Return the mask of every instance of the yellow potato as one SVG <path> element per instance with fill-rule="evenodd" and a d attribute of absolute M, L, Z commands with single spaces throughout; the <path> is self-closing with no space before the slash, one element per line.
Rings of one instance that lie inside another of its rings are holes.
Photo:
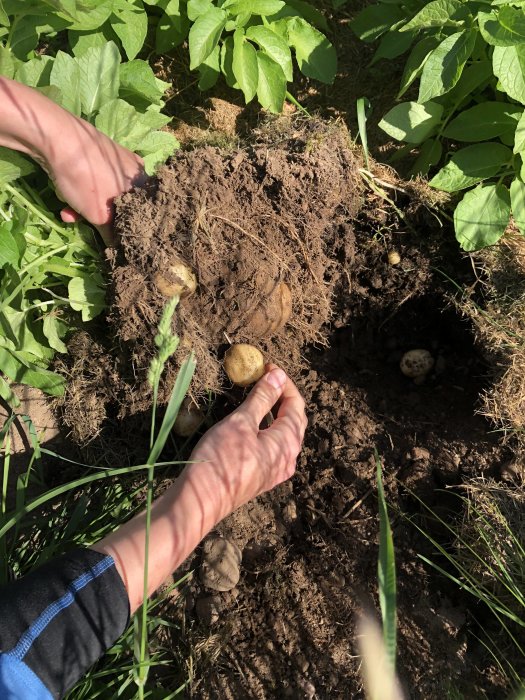
<path fill-rule="evenodd" d="M 245 387 L 254 383 L 264 375 L 264 358 L 261 352 L 253 346 L 248 344 L 238 344 L 231 346 L 225 354 L 224 363 L 224 368 L 227 375 L 232 383 L 238 386 Z"/>
<path fill-rule="evenodd" d="M 173 432 L 180 437 L 190 437 L 197 431 L 204 421 L 205 417 L 203 413 L 194 402 L 192 399 L 188 397 L 184 399 L 173 427 Z"/>
<path fill-rule="evenodd" d="M 154 276 L 154 281 L 158 289 L 163 296 L 170 298 L 174 296 L 184 297 L 192 294 L 196 291 L 197 285 L 197 280 L 195 275 L 189 266 L 184 263 L 179 261 L 168 267 L 167 273 L 157 272 Z"/>

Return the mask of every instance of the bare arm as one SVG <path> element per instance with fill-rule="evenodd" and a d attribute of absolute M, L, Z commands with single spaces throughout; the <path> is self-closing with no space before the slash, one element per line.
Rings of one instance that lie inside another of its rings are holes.
<path fill-rule="evenodd" d="M 292 476 L 306 426 L 304 402 L 295 386 L 282 370 L 274 368 L 259 381 L 243 404 L 233 413 L 207 433 L 198 444 L 191 456 L 192 463 L 188 464 L 179 478 L 154 504 L 151 524 L 148 592 L 153 593 L 161 584 L 186 558 L 213 527 L 221 520 L 241 505 Z M 93 547 L 98 551 L 112 556 L 128 592 L 131 612 L 135 611 L 142 602 L 145 555 L 145 514 L 140 514 Z M 280 405 L 277 417 L 269 429 L 258 430 L 263 418 L 280 399 Z"/>
<path fill-rule="evenodd" d="M 64 221 L 72 221 L 80 215 L 99 229 L 106 242 L 111 242 L 110 227 L 113 215 L 113 199 L 144 180 L 143 164 L 139 156 L 118 145 L 87 122 L 75 116 L 52 101 L 37 90 L 0 76 L 0 145 L 25 153 L 37 161 L 48 173 L 54 182 L 59 194 L 71 207 L 62 211 Z"/>

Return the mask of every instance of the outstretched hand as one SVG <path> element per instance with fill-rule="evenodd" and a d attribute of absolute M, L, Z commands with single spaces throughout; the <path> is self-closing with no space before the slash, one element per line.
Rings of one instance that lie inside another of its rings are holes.
<path fill-rule="evenodd" d="M 296 387 L 283 370 L 268 364 L 267 372 L 254 387 L 243 403 L 230 415 L 207 432 L 194 449 L 184 475 L 201 495 L 204 509 L 206 498 L 210 499 L 218 510 L 219 519 L 227 515 L 248 501 L 291 477 L 295 471 L 297 457 L 300 451 L 307 423 L 304 401 Z M 268 428 L 262 430 L 259 425 L 276 404 L 278 404 L 276 418 Z"/>

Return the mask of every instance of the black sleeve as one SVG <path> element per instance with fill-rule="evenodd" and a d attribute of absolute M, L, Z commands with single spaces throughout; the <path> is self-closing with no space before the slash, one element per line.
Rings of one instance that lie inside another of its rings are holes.
<path fill-rule="evenodd" d="M 20 579 L 0 587 L 0 651 L 2 655 L 21 662 L 30 668 L 46 686 L 53 698 L 61 698 L 85 672 L 118 638 L 126 628 L 129 621 L 129 602 L 126 589 L 111 557 L 88 549 L 79 549 L 52 560 Z"/>

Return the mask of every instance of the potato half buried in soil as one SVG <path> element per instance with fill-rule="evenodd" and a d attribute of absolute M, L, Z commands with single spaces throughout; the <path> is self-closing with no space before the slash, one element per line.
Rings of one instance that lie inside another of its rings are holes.
<path fill-rule="evenodd" d="M 157 283 L 178 260 L 195 275 L 196 287 L 192 294 L 182 295 L 174 316 L 173 330 L 182 340 L 174 358 L 169 361 L 160 386 L 159 401 L 167 401 L 178 369 L 192 347 L 198 363 L 190 391 L 194 397 L 226 389 L 221 359 L 227 345 L 244 343 L 256 345 L 267 359 L 282 367 L 293 377 L 305 366 L 303 347 L 310 343 L 326 343 L 334 285 L 341 277 L 341 262 L 352 244 L 349 222 L 361 205 L 362 182 L 358 172 L 359 162 L 349 145 L 348 134 L 338 126 L 314 120 L 287 120 L 287 131 L 274 120 L 265 132 L 257 131 L 251 144 L 231 153 L 208 146 L 177 154 L 145 187 L 126 194 L 117 201 L 115 225 L 121 246 L 109 254 L 112 271 L 109 313 L 111 349 L 115 356 L 117 385 L 111 393 L 122 397 L 120 415 L 150 409 L 152 399 L 146 371 L 156 352 L 154 340 L 169 289 Z"/>

